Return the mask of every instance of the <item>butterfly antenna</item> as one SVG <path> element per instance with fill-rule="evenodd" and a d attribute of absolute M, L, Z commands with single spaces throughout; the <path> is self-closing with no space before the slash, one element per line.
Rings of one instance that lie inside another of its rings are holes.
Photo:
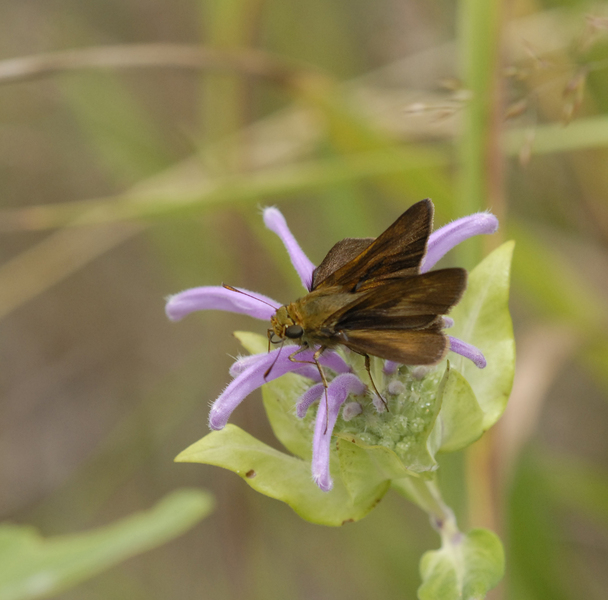
<path fill-rule="evenodd" d="M 255 296 L 247 293 L 232 286 L 222 283 L 222 287 L 230 291 L 236 292 L 242 294 L 269 306 L 276 310 L 278 307 Z"/>

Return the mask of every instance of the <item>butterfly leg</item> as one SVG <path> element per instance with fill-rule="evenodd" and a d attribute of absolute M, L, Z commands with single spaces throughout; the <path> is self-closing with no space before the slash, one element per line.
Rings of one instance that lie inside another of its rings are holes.
<path fill-rule="evenodd" d="M 318 348 L 314 353 L 311 361 L 301 361 L 293 358 L 298 354 L 309 348 L 307 346 L 301 348 L 288 357 L 293 362 L 297 362 L 309 364 L 315 364 L 319 372 L 324 387 L 324 391 L 326 408 L 326 424 L 325 433 L 327 432 L 329 416 L 328 387 L 328 382 L 322 367 L 318 359 L 326 348 L 324 345 Z"/>
<path fill-rule="evenodd" d="M 272 370 L 276 363 L 284 346 L 285 340 L 282 340 L 281 343 L 280 347 L 276 355 L 274 360 L 270 366 L 268 368 L 264 374 L 264 380 L 267 380 L 266 379 Z M 270 329 L 269 331 L 269 347 L 268 351 L 270 352 L 271 337 Z"/>
<path fill-rule="evenodd" d="M 388 403 L 380 393 L 373 379 L 371 372 L 371 363 L 369 355 L 365 354 L 364 356 L 365 360 L 365 369 L 366 369 L 371 382 L 373 388 L 376 394 L 380 399 L 383 403 L 388 413 L 389 412 Z"/>

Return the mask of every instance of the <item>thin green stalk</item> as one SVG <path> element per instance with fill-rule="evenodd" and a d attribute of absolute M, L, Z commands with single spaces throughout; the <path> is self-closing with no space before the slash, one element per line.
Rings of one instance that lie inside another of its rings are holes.
<path fill-rule="evenodd" d="M 501 185 L 500 167 L 501 153 L 496 127 L 496 110 L 498 102 L 497 83 L 499 60 L 501 0 L 461 0 L 459 10 L 458 35 L 460 54 L 460 74 L 464 87 L 470 94 L 464 113 L 462 133 L 457 143 L 457 151 L 459 160 L 458 201 L 454 209 L 458 215 L 472 213 L 483 210 L 497 203 Z M 459 264 L 471 266 L 477 263 L 482 253 L 481 241 L 477 239 L 461 247 Z"/>
<path fill-rule="evenodd" d="M 206 147 L 237 131 L 244 125 L 249 101 L 248 83 L 237 75 L 230 73 L 207 74 L 203 82 L 202 95 L 203 102 L 201 119 L 204 139 Z M 257 23 L 257 13 L 262 2 L 247 0 L 212 0 L 201 4 L 206 42 L 213 48 L 228 50 L 237 50 L 251 45 L 253 35 L 252 24 Z M 215 152 L 208 157 L 209 166 L 214 167 L 221 172 L 237 170 L 239 165 L 232 164 L 235 155 L 219 155 Z"/>
<path fill-rule="evenodd" d="M 436 479 L 429 479 L 413 477 L 406 477 L 392 482 L 393 488 L 413 502 L 428 514 L 431 520 L 432 526 L 436 529 L 443 539 L 450 539 L 459 532 L 455 516 L 451 508 L 444 502 L 438 485 Z"/>

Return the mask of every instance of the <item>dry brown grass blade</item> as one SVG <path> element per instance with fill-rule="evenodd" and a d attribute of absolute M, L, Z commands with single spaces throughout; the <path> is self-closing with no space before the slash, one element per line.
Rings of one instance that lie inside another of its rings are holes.
<path fill-rule="evenodd" d="M 497 434 L 500 440 L 497 444 L 500 448 L 500 470 L 503 480 L 508 479 L 516 459 L 526 442 L 534 435 L 543 404 L 552 385 L 564 365 L 577 349 L 579 344 L 579 336 L 573 331 L 562 326 L 541 325 L 535 327 L 519 337 L 516 370 L 514 384 L 507 408 L 498 424 Z"/>
<path fill-rule="evenodd" d="M 128 44 L 122 45 L 80 48 L 4 60 L 0 62 L 0 84 L 5 84 L 45 77 L 61 72 L 88 69 L 103 69 L 162 68 L 196 70 L 227 70 L 284 83 L 301 72 L 302 68 L 294 63 L 260 50 L 243 49 L 239 50 L 221 50 L 198 45 L 176 44 Z"/>

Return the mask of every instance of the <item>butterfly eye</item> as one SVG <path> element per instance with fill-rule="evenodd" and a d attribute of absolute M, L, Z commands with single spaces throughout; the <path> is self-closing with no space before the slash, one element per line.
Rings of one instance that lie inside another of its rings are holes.
<path fill-rule="evenodd" d="M 293 339 L 301 337 L 303 334 L 303 328 L 299 325 L 295 324 L 287 327 L 286 326 L 285 333 L 286 337 Z"/>

